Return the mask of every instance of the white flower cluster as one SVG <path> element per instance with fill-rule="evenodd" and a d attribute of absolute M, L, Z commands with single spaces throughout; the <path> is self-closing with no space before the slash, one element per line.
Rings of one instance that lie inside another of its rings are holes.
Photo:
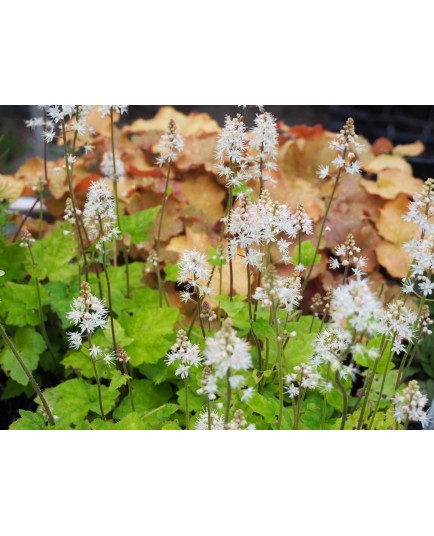
<path fill-rule="evenodd" d="M 80 136 L 84 137 L 85 135 L 94 133 L 93 129 L 88 124 L 88 116 L 93 106 L 81 105 L 54 105 L 46 107 L 46 110 L 48 118 L 43 133 L 44 140 L 48 143 L 52 142 L 56 135 L 56 129 L 62 121 L 69 122 L 75 115 L 75 120 L 70 122 L 70 124 L 64 126 L 68 129 Z M 73 164 L 74 159 L 73 155 L 69 155 L 68 162 L 69 167 Z"/>
<path fill-rule="evenodd" d="M 347 331 L 337 326 L 329 326 L 321 331 L 315 340 L 314 347 L 315 347 L 314 354 L 311 360 L 311 363 L 315 368 L 324 363 L 331 363 L 333 370 L 341 370 L 342 359 L 347 353 L 351 344 L 351 336 Z"/>
<path fill-rule="evenodd" d="M 293 368 L 293 373 L 287 375 L 285 379 L 287 386 L 286 392 L 290 398 L 294 398 L 298 396 L 301 390 L 306 390 L 308 389 L 313 390 L 318 387 L 321 377 L 312 365 L 301 364 Z"/>
<path fill-rule="evenodd" d="M 291 313 L 299 305 L 301 298 L 301 279 L 298 277 L 281 277 L 277 275 L 275 268 L 272 266 L 268 268 L 263 277 L 262 287 L 257 287 L 252 299 L 258 301 L 263 308 L 275 307 L 285 309 L 286 312 Z"/>
<path fill-rule="evenodd" d="M 222 379 L 229 372 L 245 371 L 253 367 L 252 360 L 249 349 L 249 344 L 245 341 L 237 336 L 230 320 L 226 319 L 224 322 L 220 331 L 212 338 L 207 338 L 204 354 L 206 364 L 212 368 L 217 379 Z M 232 388 L 240 385 L 239 377 L 235 376 L 236 380 L 232 384 Z"/>
<path fill-rule="evenodd" d="M 30 248 L 33 243 L 35 243 L 35 239 L 33 238 L 31 234 L 28 230 L 24 228 L 21 232 L 21 234 L 20 247 L 25 248 Z"/>
<path fill-rule="evenodd" d="M 182 292 L 181 297 L 182 301 L 187 302 L 191 299 L 191 295 L 189 291 L 192 289 L 200 296 L 209 295 L 210 291 L 208 284 L 211 273 L 211 268 L 207 260 L 206 256 L 200 253 L 196 250 L 191 250 L 183 253 L 178 263 L 179 274 L 178 277 L 178 282 L 182 284 L 186 285 L 187 291 Z"/>
<path fill-rule="evenodd" d="M 225 428 L 233 431 L 240 430 L 247 430 L 251 431 L 256 429 L 255 425 L 249 425 L 242 410 L 237 410 L 234 415 L 232 419 Z"/>
<path fill-rule="evenodd" d="M 417 381 L 414 380 L 409 382 L 408 386 L 404 390 L 402 394 L 397 394 L 392 398 L 392 402 L 395 407 L 394 419 L 399 423 L 420 422 L 425 427 L 428 425 L 430 420 L 425 409 L 428 403 L 428 399 L 426 395 L 421 392 Z"/>
<path fill-rule="evenodd" d="M 224 430 L 225 424 L 224 417 L 215 410 L 211 411 L 211 430 Z M 209 418 L 207 410 L 203 410 L 200 414 L 197 422 L 195 428 L 200 431 L 209 430 Z"/>
<path fill-rule="evenodd" d="M 343 128 L 330 144 L 330 149 L 337 152 L 337 155 L 331 163 L 338 170 L 345 169 L 346 173 L 353 175 L 357 174 L 361 172 L 361 163 L 356 159 L 357 154 L 361 152 L 363 146 L 359 141 L 358 135 L 355 132 L 354 122 L 352 118 L 349 118 Z M 328 164 L 319 166 L 317 174 L 320 179 L 327 179 L 331 174 L 330 167 Z"/>
<path fill-rule="evenodd" d="M 104 177 L 113 181 L 115 177 L 115 172 L 113 162 L 113 156 L 112 152 L 106 152 L 103 156 L 100 166 L 101 172 Z M 125 179 L 125 168 L 123 162 L 119 156 L 119 155 L 115 153 L 116 175 L 118 181 L 122 183 Z"/>
<path fill-rule="evenodd" d="M 200 350 L 198 345 L 193 345 L 189 340 L 184 330 L 180 330 L 177 335 L 177 339 L 176 343 L 166 357 L 166 363 L 168 367 L 175 363 L 179 362 L 178 367 L 175 372 L 176 376 L 180 376 L 183 380 L 189 377 L 189 371 L 192 366 L 198 367 L 201 363 Z"/>
<path fill-rule="evenodd" d="M 375 333 L 378 327 L 377 320 L 382 310 L 382 305 L 375 294 L 371 290 L 370 283 L 365 279 L 354 279 L 345 284 L 340 286 L 334 290 L 330 308 L 332 321 L 343 328 L 346 324 L 347 329 L 352 328 L 357 334 L 365 333 L 371 335 Z"/>
<path fill-rule="evenodd" d="M 249 154 L 248 159 L 250 167 L 251 178 L 255 179 L 259 181 L 262 177 L 263 181 L 275 182 L 272 177 L 271 172 L 277 169 L 278 139 L 278 134 L 275 117 L 270 113 L 266 112 L 257 115 L 254 121 L 255 125 L 250 132 L 249 147 Z"/>
<path fill-rule="evenodd" d="M 361 249 L 357 246 L 353 236 L 351 233 L 347 238 L 346 242 L 337 246 L 335 249 L 335 253 L 338 258 L 331 258 L 329 264 L 331 269 L 338 269 L 342 267 L 347 270 L 351 267 L 353 272 L 357 278 L 361 278 L 364 274 L 363 270 L 365 269 L 367 262 L 366 257 L 360 255 Z"/>
<path fill-rule="evenodd" d="M 271 172 L 277 169 L 278 133 L 275 119 L 272 114 L 263 111 L 263 107 L 259 106 L 261 114 L 256 115 L 254 126 L 248 134 L 243 118 L 240 114 L 233 118 L 226 116 L 224 126 L 217 142 L 216 157 L 219 175 L 225 179 L 228 188 L 236 188 L 252 179 L 274 182 L 272 178 Z"/>
<path fill-rule="evenodd" d="M 71 310 L 66 316 L 71 321 L 73 325 L 79 328 L 79 331 L 67 333 L 69 343 L 69 347 L 76 350 L 82 347 L 85 339 L 91 335 L 98 329 L 105 329 L 107 325 L 107 321 L 108 311 L 103 300 L 99 299 L 91 293 L 91 287 L 87 282 L 83 282 L 81 285 L 80 297 L 73 299 Z M 107 365 L 111 365 L 117 356 L 114 352 L 104 351 L 98 346 L 94 345 L 90 345 L 88 349 L 90 357 L 94 360 L 103 360 Z"/>
<path fill-rule="evenodd" d="M 217 141 L 216 151 L 217 167 L 219 176 L 224 177 L 228 188 L 235 188 L 246 182 L 248 178 L 246 154 L 247 138 L 246 126 L 241 115 L 237 115 L 234 119 L 226 115 L 224 127 Z"/>
<path fill-rule="evenodd" d="M 296 223 L 287 205 L 280 205 L 272 200 L 268 191 L 264 189 L 257 203 L 252 203 L 246 196 L 242 196 L 239 204 L 231 212 L 228 225 L 229 241 L 229 256 L 234 259 L 239 248 L 247 251 L 245 258 L 245 264 L 262 269 L 262 259 L 264 255 L 260 250 L 263 245 L 276 242 L 284 260 L 289 260 L 289 248 L 293 242 L 291 241 L 297 236 Z"/>
<path fill-rule="evenodd" d="M 87 194 L 83 215 L 84 224 L 89 234 L 90 238 L 98 240 L 97 249 L 102 250 L 104 244 L 118 238 L 120 232 L 118 228 L 116 209 L 112 193 L 108 187 L 108 181 L 103 179 L 92 183 Z"/>
<path fill-rule="evenodd" d="M 398 355 L 405 350 L 404 341 L 412 342 L 414 335 L 414 326 L 417 319 L 417 314 L 411 309 L 405 306 L 403 301 L 397 300 L 387 305 L 387 308 L 380 313 L 380 322 L 378 326 L 379 333 L 386 335 L 389 341 L 393 342 L 393 351 Z"/>
<path fill-rule="evenodd" d="M 99 111 L 102 119 L 111 114 L 111 110 L 113 109 L 113 111 L 120 114 L 121 115 L 126 114 L 128 111 L 128 105 L 104 105 L 99 107 Z"/>
<path fill-rule="evenodd" d="M 177 159 L 182 152 L 184 147 L 184 139 L 177 131 L 176 125 L 174 121 L 170 120 L 167 132 L 162 135 L 158 149 L 160 156 L 156 159 L 160 166 L 171 163 L 177 160 Z"/>
<path fill-rule="evenodd" d="M 434 224 L 431 220 L 434 215 L 434 179 L 428 179 L 424 185 L 421 193 L 415 194 L 413 202 L 410 203 L 408 213 L 404 216 L 404 220 L 415 224 L 419 227 L 421 235 L 419 239 L 414 239 L 405 244 L 404 247 L 407 252 L 413 259 L 411 264 L 409 277 L 404 281 L 403 290 L 406 294 L 417 292 L 415 288 L 416 284 L 418 290 L 423 296 L 428 297 L 432 295 L 434 291 L 434 284 L 432 281 L 432 273 L 434 269 Z"/>

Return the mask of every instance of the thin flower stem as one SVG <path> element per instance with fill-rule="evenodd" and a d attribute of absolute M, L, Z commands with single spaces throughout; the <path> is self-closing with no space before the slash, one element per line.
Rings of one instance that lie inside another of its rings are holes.
<path fill-rule="evenodd" d="M 168 197 L 169 192 L 170 180 L 170 175 L 173 161 L 169 160 L 166 178 L 165 190 L 162 205 L 159 223 L 158 228 L 157 240 L 156 245 L 156 254 L 158 261 L 160 260 L 161 240 L 161 236 L 164 218 L 165 209 Z M 159 281 L 160 303 L 160 309 L 163 305 L 164 285 L 160 277 Z"/>
<path fill-rule="evenodd" d="M 43 317 L 43 311 L 41 295 L 40 290 L 39 280 L 36 273 L 36 264 L 31 247 L 29 242 L 28 248 L 33 268 L 35 272 L 34 274 L 38 305 L 38 311 L 41 331 L 45 342 L 50 353 L 54 363 L 56 363 L 55 356 L 54 352 L 49 339 L 46 329 Z"/>
<path fill-rule="evenodd" d="M 212 428 L 211 411 L 211 404 L 209 399 L 207 396 L 207 404 L 208 422 L 208 428 L 211 432 Z"/>
<path fill-rule="evenodd" d="M 39 210 L 39 214 L 38 233 L 38 238 L 41 239 L 42 235 L 43 214 L 43 194 L 41 190 L 39 193 L 39 205 L 40 203 Z"/>
<path fill-rule="evenodd" d="M 110 321 L 114 353 L 117 355 L 117 345 L 115 331 L 113 311 L 111 290 L 111 286 L 108 272 L 107 268 L 106 257 L 106 251 L 105 244 L 101 239 L 102 247 L 102 260 L 103 268 L 105 276 L 107 288 L 107 296 L 108 300 L 109 308 Z M 98 216 L 101 235 L 101 238 L 103 235 L 103 228 L 101 218 L 102 217 Z"/>
<path fill-rule="evenodd" d="M 31 214 L 34 209 L 39 201 L 39 198 L 37 198 L 29 209 L 25 215 L 18 228 L 12 240 L 12 242 L 16 242 L 16 241 L 19 237 L 24 226 Z"/>
<path fill-rule="evenodd" d="M 323 403 L 322 419 L 321 428 L 323 430 L 325 430 L 326 422 L 327 399 L 327 392 L 324 392 Z M 327 367 L 327 371 L 326 382 L 328 384 L 330 380 L 331 367 L 331 363 L 329 362 Z"/>
<path fill-rule="evenodd" d="M 220 263 L 219 270 L 219 296 L 223 295 L 222 294 L 223 276 L 223 267 L 222 263 Z M 222 313 L 220 303 L 220 301 L 219 302 L 217 315 L 219 328 L 222 324 Z"/>
<path fill-rule="evenodd" d="M 282 347 L 282 343 L 281 338 L 279 332 L 279 328 L 276 310 L 276 306 L 274 304 L 271 308 L 276 338 L 277 350 L 278 375 L 279 383 L 279 411 L 277 425 L 277 427 L 280 431 L 281 427 L 283 414 L 283 384 Z"/>
<path fill-rule="evenodd" d="M 2 323 L 0 321 L 0 334 L 18 362 L 29 380 L 33 388 L 40 400 L 43 406 L 48 419 L 50 425 L 55 426 L 55 421 L 52 412 L 42 392 L 34 378 L 31 372 L 26 365 L 20 355 L 18 351 L 15 347 L 12 341 L 7 334 L 4 328 Z"/>
<path fill-rule="evenodd" d="M 338 173 L 336 179 L 326 210 L 321 227 L 316 246 L 314 256 L 307 275 L 304 281 L 302 289 L 302 293 L 303 295 L 311 278 L 320 247 L 322 238 L 326 227 L 327 221 L 334 198 L 339 184 L 343 168 L 340 168 Z M 345 161 L 346 153 L 346 149 L 343 154 L 343 158 Z"/>
<path fill-rule="evenodd" d="M 386 336 L 384 334 L 380 346 L 380 356 L 376 359 L 372 370 L 367 383 L 361 412 L 357 429 L 361 430 L 364 423 L 364 418 L 366 410 L 370 392 L 372 387 L 373 381 L 381 359 L 387 346 Z"/>
<path fill-rule="evenodd" d="M 82 235 L 81 235 L 79 218 L 78 217 L 75 198 L 73 186 L 72 181 L 71 170 L 69 164 L 67 144 L 66 129 L 65 121 L 66 120 L 62 119 L 62 130 L 64 151 L 64 155 L 68 184 L 69 192 L 73 209 L 74 216 L 80 248 L 84 263 L 85 275 L 86 281 L 88 281 L 88 267 Z"/>
<path fill-rule="evenodd" d="M 341 380 L 339 373 L 339 370 L 337 370 L 335 376 L 336 383 L 338 387 L 341 392 L 343 399 L 343 409 L 341 423 L 340 430 L 345 430 L 346 420 L 347 422 L 348 408 L 348 396 L 346 392 L 345 388 L 342 383 Z"/>
<path fill-rule="evenodd" d="M 248 298 L 249 318 L 251 326 L 250 333 L 253 337 L 258 353 L 258 369 L 261 370 L 262 368 L 262 360 L 261 347 L 260 342 L 254 331 L 253 326 L 254 319 L 253 312 L 252 304 L 251 281 L 251 276 L 250 267 L 248 264 L 246 267 L 247 276 Z"/>
<path fill-rule="evenodd" d="M 205 329 L 203 324 L 202 313 L 202 302 L 203 298 L 201 298 L 198 294 L 197 299 L 197 309 L 199 320 L 200 325 L 204 341 L 206 338 L 206 334 Z"/>
<path fill-rule="evenodd" d="M 231 378 L 231 369 L 228 369 L 227 374 L 227 386 L 226 403 L 225 424 L 228 424 L 229 422 L 231 406 L 232 391 L 231 386 L 230 380 Z"/>
<path fill-rule="evenodd" d="M 122 232 L 119 207 L 118 186 L 118 179 L 117 172 L 115 148 L 114 127 L 114 111 L 112 106 L 110 112 L 111 142 L 111 146 L 113 166 L 113 178 L 115 202 L 117 221 L 120 232 Z M 129 271 L 129 260 L 128 251 L 126 246 L 122 235 L 122 250 L 124 259 L 126 280 L 126 284 L 127 298 L 129 299 L 131 296 L 130 282 Z M 117 258 L 116 249 L 116 240 L 114 243 L 114 257 L 115 263 Z"/>
<path fill-rule="evenodd" d="M 100 380 L 95 361 L 92 356 L 90 356 L 97 385 L 98 395 L 99 404 L 100 408 L 101 416 L 104 421 L 106 421 L 106 418 L 103 406 L 102 397 L 102 393 Z M 88 333 L 88 340 L 89 350 L 92 346 L 92 342 L 91 335 L 92 334 Z"/>
<path fill-rule="evenodd" d="M 188 395 L 189 386 L 188 383 L 188 378 L 187 376 L 184 380 L 185 384 L 185 408 L 186 426 L 186 430 L 190 430 L 190 416 L 189 412 Z"/>
<path fill-rule="evenodd" d="M 134 402 L 132 384 L 131 379 L 131 375 L 128 370 L 126 362 L 124 360 L 123 365 L 123 370 L 125 375 L 128 376 L 127 384 L 129 395 L 131 408 L 132 412 L 135 412 L 135 406 Z"/>

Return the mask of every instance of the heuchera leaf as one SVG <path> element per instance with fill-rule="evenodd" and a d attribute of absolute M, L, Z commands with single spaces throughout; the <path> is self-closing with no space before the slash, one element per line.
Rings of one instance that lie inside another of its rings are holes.
<path fill-rule="evenodd" d="M 42 336 L 30 326 L 26 326 L 17 330 L 13 338 L 14 344 L 24 362 L 31 372 L 37 369 L 39 361 L 39 357 L 46 348 L 46 344 Z M 0 354 L 0 361 L 5 372 L 8 375 L 15 381 L 25 387 L 29 382 L 28 378 L 11 350 L 7 346 Z"/>
<path fill-rule="evenodd" d="M 63 425 L 78 424 L 84 420 L 90 412 L 100 415 L 100 411 L 97 386 L 88 383 L 82 379 L 72 379 L 60 384 L 53 388 L 45 390 L 44 394 L 48 402 L 53 409 L 53 413 L 58 419 L 58 424 Z M 107 414 L 114 408 L 118 393 L 117 391 L 110 391 L 108 387 L 101 385 L 104 412 Z"/>
<path fill-rule="evenodd" d="M 39 414 L 28 411 L 23 410 L 19 410 L 20 418 L 18 419 L 9 426 L 10 430 L 45 430 L 45 422 L 43 417 Z"/>
<path fill-rule="evenodd" d="M 122 233 L 130 235 L 133 243 L 136 244 L 150 240 L 151 236 L 149 232 L 153 225 L 161 207 L 157 206 L 146 210 L 141 211 L 131 215 L 120 215 L 120 221 Z"/>
<path fill-rule="evenodd" d="M 64 227 L 58 227 L 51 233 L 46 236 L 43 240 L 37 241 L 33 244 L 32 249 L 33 254 L 36 265 L 36 269 L 30 268 L 29 272 L 36 276 L 39 280 L 43 280 L 47 278 L 51 281 L 58 281 L 69 282 L 77 273 L 77 265 L 70 262 L 77 254 L 77 245 L 75 241 L 73 233 L 64 234 Z"/>
<path fill-rule="evenodd" d="M 137 414 L 142 417 L 150 411 L 164 404 L 169 400 L 172 393 L 170 386 L 166 384 L 157 387 L 150 380 L 134 380 L 132 383 L 135 408 Z M 129 397 L 125 397 L 112 416 L 117 419 L 122 419 L 131 412 L 131 407 Z"/>
<path fill-rule="evenodd" d="M 36 326 L 39 324 L 39 320 L 37 296 L 36 290 L 33 284 L 25 285 L 9 282 L 2 288 L 0 288 L 0 313 L 6 316 L 6 322 L 8 325 L 22 327 L 27 325 Z M 41 294 L 44 299 L 44 290 L 41 286 Z"/>
<path fill-rule="evenodd" d="M 304 241 L 301 245 L 301 256 L 299 253 L 298 247 L 295 248 L 294 255 L 291 261 L 296 265 L 301 264 L 305 266 L 305 267 L 310 266 L 313 262 L 315 254 L 315 249 L 310 241 Z M 321 260 L 321 256 L 318 254 L 315 261 L 315 265 L 319 264 Z"/>
<path fill-rule="evenodd" d="M 123 327 L 126 335 L 135 341 L 124 347 L 131 358 L 131 363 L 135 366 L 145 363 L 156 363 L 165 356 L 175 342 L 176 336 L 173 328 L 179 314 L 178 309 L 172 308 L 147 308 L 143 309 L 134 309 L 130 311 L 126 311 L 121 314 L 118 320 Z"/>

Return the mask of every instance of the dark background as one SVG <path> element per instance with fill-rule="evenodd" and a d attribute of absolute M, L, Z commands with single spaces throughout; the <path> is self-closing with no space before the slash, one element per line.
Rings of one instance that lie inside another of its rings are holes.
<path fill-rule="evenodd" d="M 354 117 L 358 134 L 362 134 L 372 142 L 382 136 L 388 137 L 394 144 L 410 143 L 417 140 L 423 141 L 427 149 L 424 154 L 411 160 L 415 170 L 415 175 L 421 178 L 431 177 L 431 169 L 434 164 L 434 106 L 425 105 L 417 106 L 310 106 L 272 105 L 265 108 L 270 111 L 279 119 L 290 125 L 299 124 L 313 125 L 319 123 L 331 130 L 337 131 L 349 116 Z M 36 106 L 0 106 L 0 135 L 5 135 L 0 147 L 0 155 L 7 149 L 7 155 L 0 163 L 0 173 L 14 172 L 18 166 L 30 156 L 40 153 L 40 142 L 24 125 L 24 120 L 40 114 Z M 226 114 L 234 115 L 241 110 L 237 105 L 176 105 L 177 110 L 187 113 L 193 111 L 209 113 L 222 124 Z M 129 122 L 139 117 L 148 118 L 153 117 L 158 110 L 159 104 L 149 106 L 130 106 L 129 113 L 122 120 Z"/>

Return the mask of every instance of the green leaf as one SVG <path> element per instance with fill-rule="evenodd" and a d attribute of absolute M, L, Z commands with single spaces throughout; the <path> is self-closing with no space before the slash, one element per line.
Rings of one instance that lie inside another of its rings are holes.
<path fill-rule="evenodd" d="M 78 373 L 85 378 L 94 379 L 95 377 L 92 361 L 86 349 L 83 346 L 81 349 L 68 353 L 61 363 L 66 369 L 72 371 L 74 375 Z M 110 378 L 110 370 L 103 361 L 97 361 L 95 364 L 100 378 Z M 98 342 L 103 338 L 99 333 L 99 337 L 94 335 L 92 342 L 98 346 Z M 100 346 L 104 349 L 105 349 L 105 346 Z"/>
<path fill-rule="evenodd" d="M 125 299 L 127 290 L 126 283 L 126 270 L 125 265 L 117 267 L 108 267 L 108 274 L 110 282 L 113 309 L 115 313 L 120 314 L 125 308 L 126 303 L 129 301 Z M 141 262 L 135 262 L 129 265 L 129 271 L 130 289 L 134 297 L 138 288 L 140 290 L 143 285 L 142 281 L 144 274 L 144 268 L 145 264 Z M 92 273 L 89 276 L 89 282 L 92 288 L 93 293 L 98 295 L 98 283 L 96 274 Z M 100 274 L 100 279 L 104 298 L 107 304 L 107 296 L 108 296 L 106 280 L 104 274 Z"/>
<path fill-rule="evenodd" d="M 98 389 L 96 385 L 90 384 L 81 379 L 72 379 L 60 384 L 53 388 L 45 390 L 44 394 L 49 404 L 53 409 L 53 413 L 58 419 L 59 424 L 63 425 L 78 424 L 84 420 L 91 411 L 100 415 L 100 410 L 98 398 Z M 114 408 L 118 395 L 118 391 L 111 391 L 105 386 L 101 385 L 103 409 L 106 415 Z"/>
<path fill-rule="evenodd" d="M 126 335 L 135 341 L 124 347 L 131 358 L 131 363 L 135 366 L 145 363 L 149 363 L 154 364 L 164 357 L 174 344 L 176 337 L 174 330 L 174 325 L 179 315 L 178 309 L 172 308 L 143 308 L 123 312 L 118 319 L 120 324 L 124 327 Z"/>
<path fill-rule="evenodd" d="M 6 244 L 0 241 L 0 248 L 1 268 L 4 273 L 2 282 L 11 281 L 20 281 L 24 278 L 25 274 L 24 264 L 26 259 L 26 252 L 24 248 L 22 248 L 18 242 L 11 244 Z"/>
<path fill-rule="evenodd" d="M 198 413 L 202 408 L 204 404 L 204 397 L 196 394 L 190 386 L 188 393 L 188 403 L 190 412 Z M 180 407 L 185 411 L 186 406 L 185 393 L 185 387 L 181 387 L 177 392 L 177 400 Z"/>
<path fill-rule="evenodd" d="M 20 418 L 18 419 L 10 425 L 10 430 L 45 430 L 45 422 L 43 417 L 39 414 L 28 411 L 23 410 L 19 410 Z"/>
<path fill-rule="evenodd" d="M 163 405 L 171 398 L 172 390 L 168 384 L 164 384 L 160 386 L 155 386 L 150 380 L 133 380 L 132 383 L 134 403 L 137 414 L 142 417 L 153 409 Z M 131 407 L 129 397 L 126 397 L 115 411 L 113 415 L 117 419 L 121 419 L 128 415 L 131 411 Z"/>
<path fill-rule="evenodd" d="M 313 344 L 316 337 L 316 333 L 306 334 L 299 333 L 296 337 L 290 339 L 284 353 L 285 361 L 290 370 L 302 363 L 308 363 L 314 352 L 314 346 Z"/>
<path fill-rule="evenodd" d="M 263 341 L 265 341 L 268 339 L 272 339 L 276 336 L 274 330 L 269 323 L 264 319 L 259 319 L 252 323 L 253 330 L 257 337 Z"/>
<path fill-rule="evenodd" d="M 208 263 L 212 266 L 218 267 L 226 265 L 227 263 L 226 259 L 221 259 L 217 252 L 217 249 L 209 245 L 208 250 Z"/>
<path fill-rule="evenodd" d="M 161 208 L 160 206 L 159 206 L 144 210 L 128 216 L 124 215 L 120 215 L 120 224 L 123 233 L 131 236 L 132 243 L 136 244 L 147 241 L 151 239 L 150 231 Z"/>
<path fill-rule="evenodd" d="M 37 369 L 39 361 L 39 357 L 46 348 L 46 344 L 42 336 L 31 327 L 27 326 L 17 330 L 14 337 L 14 344 L 23 361 L 31 372 Z M 5 372 L 8 375 L 16 382 L 24 386 L 28 384 L 29 380 L 15 356 L 7 346 L 0 354 L 0 361 Z"/>
<path fill-rule="evenodd" d="M 33 284 L 25 285 L 9 282 L 0 289 L 0 313 L 6 316 L 6 322 L 8 325 L 22 327 L 27 325 L 36 326 L 39 324 L 39 319 L 37 295 L 36 290 Z M 41 294 L 44 294 L 43 287 L 41 287 Z"/>
<path fill-rule="evenodd" d="M 299 250 L 297 245 L 295 248 L 294 257 L 293 255 L 292 262 L 296 265 L 301 264 L 306 267 L 311 265 L 313 262 L 315 254 L 315 249 L 312 244 L 309 240 L 302 242 L 301 247 L 301 254 L 299 257 Z M 321 256 L 317 254 L 315 262 L 315 266 L 319 264 L 321 260 Z"/>
<path fill-rule="evenodd" d="M 114 391 L 127 384 L 128 380 L 128 377 L 119 370 L 114 370 L 112 374 L 111 380 L 109 388 L 110 391 Z"/>
<path fill-rule="evenodd" d="M 219 301 L 222 308 L 233 322 L 235 328 L 244 332 L 248 333 L 251 326 L 249 316 L 248 304 L 243 296 L 236 295 L 231 302 L 230 297 L 226 296 L 218 296 L 217 298 Z"/>
<path fill-rule="evenodd" d="M 101 419 L 95 419 L 92 423 L 92 429 L 97 430 L 148 430 L 151 428 L 144 423 L 144 422 L 137 413 L 131 413 L 117 423 L 110 421 L 104 421 Z"/>
<path fill-rule="evenodd" d="M 178 411 L 179 407 L 175 404 L 166 404 L 152 410 L 144 415 L 143 419 L 147 425 L 154 429 L 160 429 L 163 425 L 172 415 Z"/>
<path fill-rule="evenodd" d="M 75 277 L 70 282 L 66 283 L 62 281 L 55 281 L 49 282 L 43 286 L 47 290 L 47 295 L 43 302 L 44 305 L 49 305 L 52 310 L 57 314 L 64 328 L 67 328 L 71 326 L 71 322 L 66 318 L 66 314 L 70 311 L 73 298 L 78 297 L 79 293 L 78 281 Z"/>
<path fill-rule="evenodd" d="M 58 281 L 69 282 L 77 273 L 77 265 L 70 262 L 77 256 L 77 245 L 73 233 L 64 234 L 64 227 L 58 227 L 44 238 L 43 240 L 37 241 L 33 244 L 32 250 L 37 269 L 29 268 L 29 272 L 36 276 L 39 280 L 43 280 L 48 277 L 50 281 Z"/>
<path fill-rule="evenodd" d="M 173 282 L 177 282 L 179 278 L 179 269 L 178 265 L 166 265 L 164 269 L 166 276 L 166 281 Z"/>
<path fill-rule="evenodd" d="M 267 393 L 263 394 L 255 393 L 248 403 L 249 407 L 255 412 L 264 417 L 266 423 L 271 424 L 275 424 L 276 420 L 276 416 L 278 412 L 279 408 L 279 403 L 271 394 Z"/>
<path fill-rule="evenodd" d="M 169 422 L 163 426 L 162 429 L 162 430 L 167 431 L 172 431 L 176 430 L 177 431 L 181 430 L 181 429 L 177 423 L 173 422 Z"/>

